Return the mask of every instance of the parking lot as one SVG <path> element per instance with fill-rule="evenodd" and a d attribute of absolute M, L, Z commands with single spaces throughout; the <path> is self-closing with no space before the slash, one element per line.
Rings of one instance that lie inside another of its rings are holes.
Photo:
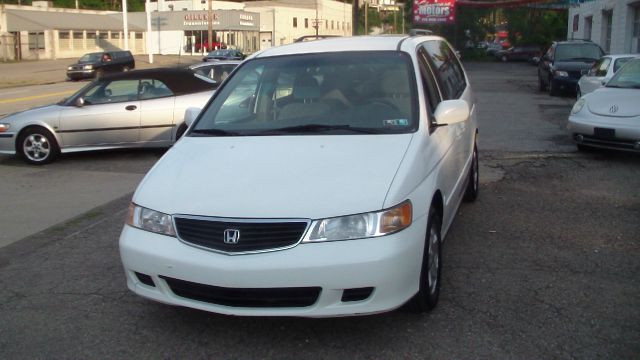
<path fill-rule="evenodd" d="M 537 91 L 536 68 L 525 63 L 466 63 L 479 105 L 481 188 L 477 203 L 462 205 L 444 244 L 444 264 L 440 302 L 432 313 L 420 316 L 401 310 L 375 316 L 326 319 L 229 317 L 159 304 L 139 298 L 127 290 L 118 252 L 118 238 L 131 195 L 142 176 L 164 152 L 159 150 L 116 151 L 63 155 L 58 162 L 42 167 L 31 167 L 14 158 L 0 154 L 0 225 L 3 229 L 0 247 L 0 354 L 2 358 L 229 358 L 324 359 L 419 358 L 450 359 L 631 358 L 640 354 L 640 156 L 612 151 L 578 152 L 566 133 L 565 123 L 574 100 L 570 94 L 557 98 Z"/>

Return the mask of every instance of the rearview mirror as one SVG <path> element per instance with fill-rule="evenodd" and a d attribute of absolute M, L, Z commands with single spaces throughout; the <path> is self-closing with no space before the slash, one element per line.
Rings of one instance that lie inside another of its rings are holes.
<path fill-rule="evenodd" d="M 75 101 L 75 106 L 79 107 L 83 107 L 85 105 L 85 101 L 83 97 L 78 97 Z"/>
<path fill-rule="evenodd" d="M 464 100 L 448 100 L 446 101 L 442 101 L 437 107 L 434 115 L 437 125 L 441 126 L 453 124 L 462 122 L 467 120 L 470 115 L 470 111 L 468 103 Z"/>
<path fill-rule="evenodd" d="M 184 121 L 187 126 L 189 128 L 197 117 L 201 110 L 200 108 L 194 107 L 189 107 L 191 108 L 187 108 L 185 112 Z"/>

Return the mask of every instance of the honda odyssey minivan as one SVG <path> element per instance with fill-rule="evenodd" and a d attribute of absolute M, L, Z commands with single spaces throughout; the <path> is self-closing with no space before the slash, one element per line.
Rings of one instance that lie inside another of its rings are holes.
<path fill-rule="evenodd" d="M 129 289 L 140 296 L 164 303 L 231 315 L 324 317 L 378 313 L 406 306 L 417 311 L 429 311 L 436 305 L 441 287 L 442 243 L 462 200 L 474 200 L 479 192 L 476 108 L 472 87 L 454 50 L 439 36 L 399 36 L 338 38 L 275 47 L 255 54 L 236 68 L 204 108 L 188 111 L 187 117 L 192 122 L 185 136 L 149 171 L 134 194 L 120 239 L 120 251 Z"/>

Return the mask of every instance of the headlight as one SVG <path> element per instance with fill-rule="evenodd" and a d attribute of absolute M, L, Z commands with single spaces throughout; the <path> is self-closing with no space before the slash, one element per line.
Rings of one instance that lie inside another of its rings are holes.
<path fill-rule="evenodd" d="M 586 102 L 587 101 L 583 98 L 580 98 L 574 105 L 571 111 L 571 115 L 576 114 L 581 111 L 581 110 Z"/>
<path fill-rule="evenodd" d="M 311 230 L 302 242 L 314 242 L 344 240 L 377 237 L 386 235 L 397 232 L 411 225 L 412 219 L 412 203 L 408 200 L 392 208 L 381 211 L 340 217 L 317 220 L 312 223 Z"/>
<path fill-rule="evenodd" d="M 10 124 L 6 123 L 0 123 L 0 133 L 8 131 L 10 127 Z"/>
<path fill-rule="evenodd" d="M 88 65 L 84 65 L 83 68 L 83 69 L 88 70 L 89 70 L 93 69 L 93 65 L 89 64 Z"/>
<path fill-rule="evenodd" d="M 156 233 L 175 237 L 176 233 L 173 225 L 172 218 L 170 215 L 159 212 L 139 206 L 133 203 L 129 204 L 129 210 L 126 223 L 131 226 L 144 230 Z"/>
<path fill-rule="evenodd" d="M 559 77 L 567 77 L 569 76 L 568 72 L 564 71 L 555 71 L 554 74 Z"/>
<path fill-rule="evenodd" d="M 73 70 L 73 67 L 72 66 L 68 66 L 67 70 Z"/>

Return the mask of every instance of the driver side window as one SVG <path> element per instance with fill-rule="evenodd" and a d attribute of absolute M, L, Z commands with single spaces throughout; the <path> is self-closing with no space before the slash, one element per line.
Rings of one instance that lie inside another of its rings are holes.
<path fill-rule="evenodd" d="M 84 96 L 85 102 L 88 105 L 125 102 L 137 100 L 138 92 L 139 80 L 118 80 L 114 81 L 100 83 L 86 92 Z"/>

